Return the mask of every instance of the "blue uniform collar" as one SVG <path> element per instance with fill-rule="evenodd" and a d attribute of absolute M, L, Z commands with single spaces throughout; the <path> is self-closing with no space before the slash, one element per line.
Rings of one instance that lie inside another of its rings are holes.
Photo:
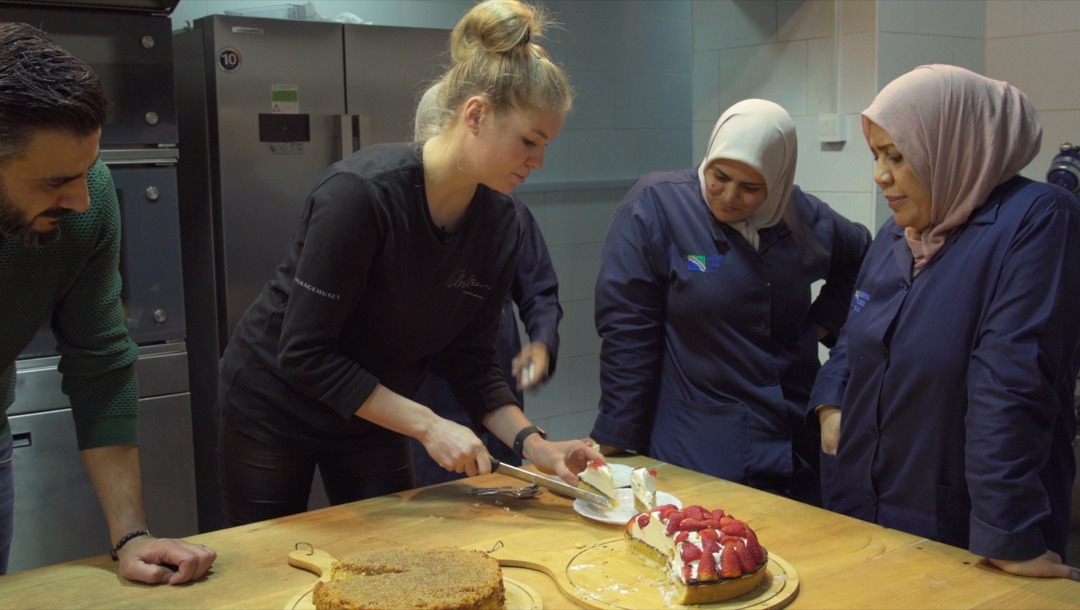
<path fill-rule="evenodd" d="M 989 196 L 985 204 L 974 210 L 967 222 L 953 230 L 946 240 L 945 244 L 928 266 L 927 270 L 933 266 L 935 261 L 941 258 L 968 226 L 994 224 L 998 220 L 1001 205 L 1013 191 L 1025 185 L 1028 181 L 1020 176 L 1015 176 L 994 189 Z M 893 223 L 890 232 L 894 241 L 892 249 L 897 262 L 901 269 L 906 271 L 903 275 L 910 280 L 913 257 L 904 237 L 904 229 L 896 225 L 891 218 L 888 222 Z"/>

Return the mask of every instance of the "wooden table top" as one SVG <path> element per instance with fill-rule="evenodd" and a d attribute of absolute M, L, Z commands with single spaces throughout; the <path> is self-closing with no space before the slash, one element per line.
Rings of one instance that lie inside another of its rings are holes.
<path fill-rule="evenodd" d="M 574 511 L 570 500 L 546 492 L 530 500 L 469 496 L 468 488 L 519 483 L 501 475 L 488 475 L 195 536 L 188 539 L 214 548 L 220 554 L 210 573 L 197 583 L 181 586 L 148 586 L 122 580 L 107 555 L 0 576 L 0 606 L 7 608 L 263 608 L 280 610 L 317 579 L 312 573 L 289 566 L 286 555 L 302 542 L 341 558 L 358 551 L 376 539 L 403 545 L 490 548 L 500 541 L 532 545 L 539 550 L 561 551 L 568 546 L 579 548 L 621 536 L 623 527 L 587 520 Z M 1010 576 L 984 564 L 968 551 L 881 527 L 663 463 L 658 469 L 658 487 L 687 503 L 723 509 L 752 525 L 764 547 L 794 568 L 800 583 L 790 608 L 1075 608 L 1080 606 L 1080 583 L 1059 579 L 1033 579 Z M 536 590 L 547 609 L 576 608 L 548 576 L 534 570 L 504 568 L 507 576 Z M 611 459 L 612 463 L 655 466 L 656 460 L 633 457 Z"/>

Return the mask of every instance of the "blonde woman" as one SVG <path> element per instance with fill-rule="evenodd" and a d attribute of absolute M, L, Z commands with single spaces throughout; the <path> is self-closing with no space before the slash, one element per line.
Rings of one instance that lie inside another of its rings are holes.
<path fill-rule="evenodd" d="M 433 459 L 446 470 L 473 475 L 490 471 L 489 454 L 472 430 L 444 418 L 410 398 L 434 359 L 471 417 L 545 471 L 573 482 L 588 460 L 599 455 L 580 441 L 552 442 L 524 416 L 502 374 L 493 349 L 522 234 L 509 194 L 544 164 L 545 145 L 557 137 L 572 100 L 567 78 L 537 43 L 545 24 L 541 12 L 515 0 L 490 0 L 470 9 L 451 34 L 452 66 L 442 79 L 434 132 L 421 144 L 374 145 L 329 168 L 313 189 L 293 241 L 275 275 L 240 322 L 222 360 L 220 468 L 226 516 L 234 525 L 305 511 L 314 469 L 318 465 L 330 502 L 336 504 L 412 488 L 410 437 L 419 440 Z"/>

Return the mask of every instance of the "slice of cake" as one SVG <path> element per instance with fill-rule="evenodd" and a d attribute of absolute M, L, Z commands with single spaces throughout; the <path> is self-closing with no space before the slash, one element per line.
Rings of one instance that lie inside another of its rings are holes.
<path fill-rule="evenodd" d="M 373 550 L 335 562 L 332 569 L 330 582 L 317 582 L 312 596 L 316 610 L 394 610 L 409 608 L 428 610 L 501 609 L 505 607 L 505 591 L 498 561 L 482 551 L 466 550 L 451 547 L 427 549 L 411 547 L 393 547 Z"/>
<path fill-rule="evenodd" d="M 618 502 L 611 467 L 602 459 L 597 459 L 589 462 L 586 468 L 578 474 L 578 487 L 604 496 L 610 499 L 613 506 L 617 506 Z"/>
<path fill-rule="evenodd" d="M 625 536 L 630 550 L 664 566 L 676 591 L 674 601 L 683 605 L 712 603 L 740 597 L 758 586 L 766 575 L 767 553 L 758 542 L 756 535 L 749 526 L 718 509 L 710 511 L 696 505 L 680 509 L 669 503 L 631 518 L 626 527 Z"/>
<path fill-rule="evenodd" d="M 632 492 L 634 499 L 635 510 L 644 513 L 653 509 L 656 505 L 656 471 L 641 467 L 637 467 L 632 470 L 630 479 Z"/>

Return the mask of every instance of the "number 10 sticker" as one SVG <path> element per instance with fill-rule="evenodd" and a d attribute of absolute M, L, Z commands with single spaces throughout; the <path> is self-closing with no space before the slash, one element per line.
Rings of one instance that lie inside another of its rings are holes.
<path fill-rule="evenodd" d="M 224 47 L 219 52 L 217 60 L 218 67 L 227 73 L 232 73 L 238 71 L 242 64 L 242 57 L 239 51 L 232 47 Z"/>

